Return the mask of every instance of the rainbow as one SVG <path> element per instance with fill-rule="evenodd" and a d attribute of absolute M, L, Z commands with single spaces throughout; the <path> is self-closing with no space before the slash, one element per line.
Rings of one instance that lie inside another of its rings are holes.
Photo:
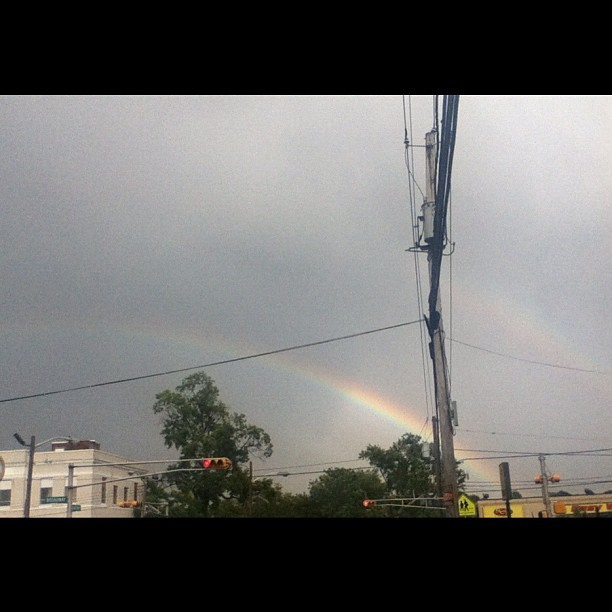
<path fill-rule="evenodd" d="M 606 370 L 592 359 L 582 354 L 569 340 L 562 338 L 552 329 L 551 322 L 543 323 L 535 316 L 523 310 L 509 298 L 480 287 L 459 286 L 455 290 L 455 315 L 460 309 L 462 304 L 469 304 L 471 316 L 477 317 L 486 333 L 494 338 L 498 329 L 503 328 L 512 331 L 513 348 L 512 352 L 529 355 L 536 347 L 539 360 L 596 371 Z M 367 412 L 399 428 L 398 437 L 408 432 L 421 436 L 425 440 L 431 440 L 431 421 L 421 410 L 396 402 L 375 391 L 328 371 L 317 371 L 310 361 L 306 366 L 288 353 L 277 353 L 261 357 L 258 361 L 327 389 L 349 403 L 351 407 Z M 256 354 L 262 350 L 207 332 L 199 334 L 181 329 L 172 329 L 162 322 L 121 326 L 111 323 L 106 326 L 98 320 L 93 326 L 89 320 L 81 323 L 71 321 L 65 325 L 67 333 L 82 332 L 92 334 L 118 334 L 132 341 L 136 338 L 159 347 L 160 341 L 170 347 L 191 348 L 198 354 L 202 354 L 202 348 L 219 350 L 228 360 Z M 481 480 L 498 482 L 497 468 L 487 461 L 468 465 L 467 471 Z M 49 326 L 40 325 L 26 329 L 28 333 L 35 336 L 41 333 L 57 333 L 61 331 L 57 325 Z M 606 392 L 610 392 L 609 377 L 596 376 L 593 383 Z M 456 451 L 457 459 L 461 460 L 461 452 Z"/>
<path fill-rule="evenodd" d="M 358 408 L 398 428 L 397 438 L 406 433 L 412 433 L 419 436 L 425 441 L 432 441 L 431 418 L 412 406 L 410 407 L 392 400 L 380 393 L 326 370 L 318 369 L 309 361 L 307 365 L 302 365 L 291 353 L 282 353 L 264 356 L 257 359 L 276 371 L 280 370 L 297 377 L 334 394 L 353 408 Z M 159 333 L 160 328 L 150 328 L 146 326 L 137 331 L 130 327 L 129 335 L 140 334 L 148 340 L 162 341 L 182 347 L 192 345 L 201 350 L 202 346 L 224 347 L 223 352 L 230 359 L 242 356 L 254 355 L 263 352 L 243 343 L 230 342 L 225 338 L 212 336 L 200 337 L 178 330 L 164 331 L 163 335 Z M 463 466 L 470 475 L 472 480 L 490 482 L 499 482 L 498 466 L 485 461 Z M 455 451 L 456 460 L 461 460 L 463 455 L 471 454 Z"/>
<path fill-rule="evenodd" d="M 431 419 L 424 411 L 395 401 L 372 389 L 356 383 L 328 370 L 317 369 L 309 360 L 307 364 L 301 363 L 294 353 L 286 352 L 263 356 L 256 360 L 277 371 L 281 371 L 330 392 L 340 399 L 343 407 L 348 404 L 348 410 L 359 409 L 397 428 L 397 439 L 406 432 L 420 436 L 424 441 L 432 441 Z M 29 332 L 34 335 L 45 333 L 61 333 L 93 335 L 107 335 L 110 329 L 112 334 L 119 335 L 133 342 L 137 340 L 155 347 L 156 352 L 172 354 L 180 352 L 183 356 L 187 347 L 197 354 L 202 354 L 202 349 L 215 349 L 229 360 L 263 352 L 243 343 L 239 343 L 217 335 L 208 333 L 196 333 L 178 328 L 170 328 L 162 324 L 140 323 L 128 326 L 104 325 L 97 321 L 94 325 L 89 321 L 78 323 L 73 321 L 63 326 L 39 326 L 35 331 L 30 327 Z M 482 465 L 470 464 L 466 469 L 473 479 L 489 481 L 498 479 L 497 470 L 484 461 Z M 185 377 L 189 374 L 188 370 L 207 369 L 195 366 L 185 371 Z M 461 460 L 461 452 L 456 452 L 456 459 Z M 148 373 L 141 372 L 134 375 Z M 225 360 L 220 358 L 215 361 Z"/>

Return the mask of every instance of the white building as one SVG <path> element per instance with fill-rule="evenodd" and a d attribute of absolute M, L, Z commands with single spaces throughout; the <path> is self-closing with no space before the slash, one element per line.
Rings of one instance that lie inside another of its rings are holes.
<path fill-rule="evenodd" d="M 31 478 L 27 478 L 30 450 L 29 445 L 17 450 L 0 451 L 0 518 L 23 518 L 29 506 L 29 518 L 134 518 L 134 507 L 120 507 L 121 502 L 142 502 L 147 471 L 133 460 L 100 450 L 100 444 L 92 440 L 76 441 L 52 441 L 50 451 L 34 451 Z M 69 496 L 68 485 L 72 476 L 72 503 L 70 513 L 67 502 Z M 30 485 L 29 504 L 27 498 L 28 481 Z"/>

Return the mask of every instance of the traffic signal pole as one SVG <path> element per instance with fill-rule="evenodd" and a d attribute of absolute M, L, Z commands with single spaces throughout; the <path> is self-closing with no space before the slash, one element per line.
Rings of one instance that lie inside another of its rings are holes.
<path fill-rule="evenodd" d="M 540 469 L 541 473 L 542 487 L 542 496 L 546 511 L 547 518 L 553 517 L 552 510 L 552 506 L 549 493 L 548 486 L 548 479 L 545 460 L 545 455 L 539 455 Z"/>

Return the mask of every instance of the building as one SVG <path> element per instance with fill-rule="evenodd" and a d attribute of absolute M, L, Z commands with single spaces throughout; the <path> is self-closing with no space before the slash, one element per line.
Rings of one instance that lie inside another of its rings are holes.
<path fill-rule="evenodd" d="M 147 474 L 144 464 L 101 450 L 100 444 L 93 440 L 64 440 L 51 442 L 51 451 L 34 451 L 31 477 L 28 479 L 30 447 L 0 452 L 0 518 L 23 518 L 26 514 L 28 481 L 30 483 L 29 518 L 133 518 L 135 509 L 128 504 L 142 503 L 144 491 L 144 478 Z M 72 506 L 68 508 L 70 478 L 72 478 Z"/>
<path fill-rule="evenodd" d="M 552 511 L 552 518 L 581 518 L 612 517 L 612 494 L 594 494 L 592 495 L 582 495 L 550 496 L 550 503 Z M 546 517 L 546 508 L 542 497 L 531 497 L 527 498 L 510 499 L 511 518 L 541 518 Z M 507 518 L 506 502 L 502 499 L 488 499 L 476 501 L 478 518 Z"/>

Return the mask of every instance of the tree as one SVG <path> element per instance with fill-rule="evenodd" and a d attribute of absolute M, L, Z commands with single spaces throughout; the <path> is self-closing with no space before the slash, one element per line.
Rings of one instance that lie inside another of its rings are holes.
<path fill-rule="evenodd" d="M 370 464 L 379 470 L 386 485 L 386 494 L 390 497 L 407 498 L 425 496 L 431 497 L 433 489 L 430 459 L 423 453 L 423 444 L 419 436 L 409 433 L 405 434 L 386 451 L 378 446 L 368 445 L 367 449 L 361 452 L 359 458 L 368 460 Z"/>
<path fill-rule="evenodd" d="M 214 516 L 222 501 L 232 499 L 243 505 L 248 501 L 250 480 L 249 473 L 246 467 L 251 456 L 266 458 L 271 456 L 273 447 L 269 435 L 262 429 L 248 423 L 244 414 L 233 413 L 219 398 L 219 391 L 210 377 L 201 371 L 186 377 L 174 391 L 166 390 L 157 394 L 153 412 L 162 415 L 162 433 L 166 447 L 178 449 L 181 460 L 209 457 L 228 457 L 232 462 L 232 468 L 226 472 L 199 469 L 196 460 L 189 466 L 184 462 L 169 466 L 169 470 L 195 468 L 191 471 L 170 472 L 162 475 L 161 483 L 151 488 L 151 493 L 169 501 L 169 516 Z"/>
<path fill-rule="evenodd" d="M 363 500 L 368 499 L 379 499 L 384 496 L 385 486 L 376 473 L 371 470 L 365 471 L 342 468 L 331 468 L 309 485 L 309 499 L 313 506 L 315 515 L 322 517 L 362 517 L 369 516 L 370 511 L 363 506 Z"/>
<path fill-rule="evenodd" d="M 283 492 L 281 486 L 273 483 L 270 487 L 266 486 L 254 493 L 252 500 L 247 504 L 240 504 L 236 499 L 225 500 L 220 504 L 217 516 L 230 517 L 277 518 L 305 518 L 318 516 L 314 505 L 306 493 L 293 494 Z"/>

